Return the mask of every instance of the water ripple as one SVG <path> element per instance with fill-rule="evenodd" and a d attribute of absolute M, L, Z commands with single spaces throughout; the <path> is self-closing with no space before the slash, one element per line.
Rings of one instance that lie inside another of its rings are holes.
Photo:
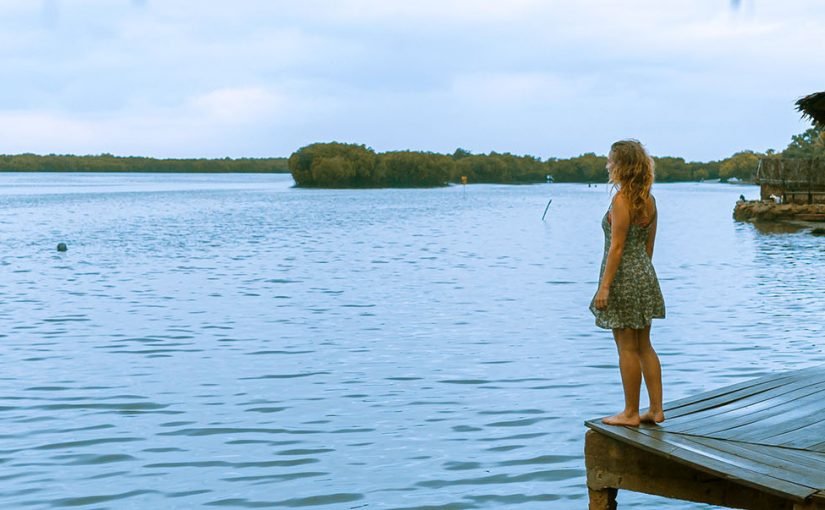
<path fill-rule="evenodd" d="M 0 412 L 4 425 L 0 455 L 0 508 L 284 508 L 473 509 L 477 508 L 566 509 L 586 506 L 582 420 L 617 411 L 622 401 L 614 343 L 609 332 L 596 329 L 587 306 L 596 288 L 603 241 L 599 222 L 610 199 L 605 189 L 578 185 L 478 186 L 401 190 L 295 190 L 288 176 L 256 175 L 4 174 L 0 174 L 4 213 L 0 222 L 3 307 L 0 311 Z M 740 192 L 755 198 L 757 187 L 712 184 L 655 185 L 661 220 L 655 259 L 670 317 L 655 323 L 652 337 L 662 359 L 667 400 L 776 371 L 825 363 L 821 294 L 825 263 L 822 239 L 798 231 L 734 223 L 730 211 Z M 622 505 L 642 509 L 699 509 L 698 505 L 625 493 Z M 539 218 L 550 195 L 554 206 L 544 223 Z M 68 252 L 54 252 L 55 242 L 67 242 Z"/>

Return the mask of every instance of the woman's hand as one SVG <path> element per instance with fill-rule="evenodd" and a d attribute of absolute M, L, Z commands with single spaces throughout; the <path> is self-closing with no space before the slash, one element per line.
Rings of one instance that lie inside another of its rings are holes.
<path fill-rule="evenodd" d="M 599 288 L 599 289 L 595 297 L 595 305 L 596 309 L 603 310 L 607 308 L 608 301 L 609 295 L 609 288 Z"/>

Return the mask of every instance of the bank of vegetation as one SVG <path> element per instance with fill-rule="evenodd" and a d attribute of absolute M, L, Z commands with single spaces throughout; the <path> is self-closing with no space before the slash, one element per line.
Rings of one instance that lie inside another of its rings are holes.
<path fill-rule="evenodd" d="M 475 154 L 460 148 L 451 154 L 415 151 L 397 151 L 378 153 L 367 146 L 332 142 L 311 144 L 296 151 L 288 158 L 159 159 L 144 157 L 126 157 L 107 154 L 82 156 L 21 154 L 17 155 L 0 155 L 0 172 L 142 172 L 201 173 L 291 173 L 298 187 L 430 187 L 462 182 L 462 176 L 470 183 L 532 183 L 545 182 L 549 176 L 555 182 L 579 182 L 598 183 L 607 181 L 606 156 L 588 153 L 572 158 L 551 158 L 544 160 L 533 156 L 502 153 Z M 740 181 L 751 181 L 759 158 L 766 157 L 804 158 L 825 157 L 825 128 L 813 127 L 796 136 L 782 153 L 769 150 L 765 153 L 742 151 L 720 161 L 696 162 L 677 157 L 655 157 L 657 182 L 669 182 L 736 179 Z"/>
<path fill-rule="evenodd" d="M 430 187 L 462 182 L 462 176 L 470 183 L 543 183 L 550 177 L 555 182 L 577 182 L 602 183 L 607 181 L 606 156 L 588 153 L 568 159 L 552 158 L 545 160 L 532 156 L 503 153 L 474 154 L 464 149 L 457 149 L 453 154 L 413 151 L 398 151 L 379 153 L 364 145 L 331 142 L 312 144 L 301 148 L 290 156 L 288 166 L 297 185 L 308 187 Z M 654 157 L 657 182 L 674 182 L 715 180 L 728 181 L 734 178 L 739 181 L 752 181 L 760 157 L 814 157 L 819 154 L 825 155 L 825 131 L 820 128 L 811 128 L 804 133 L 794 136 L 790 145 L 781 153 L 770 150 L 765 153 L 742 151 L 720 161 L 694 162 L 678 157 Z"/>
<path fill-rule="evenodd" d="M 365 145 L 334 143 L 314 143 L 291 154 L 289 168 L 297 185 L 310 187 L 430 187 L 462 182 L 462 176 L 470 183 L 504 183 L 509 184 L 545 182 L 550 177 L 555 182 L 581 182 L 598 183 L 607 181 L 606 157 L 590 153 L 567 159 L 552 158 L 545 161 L 533 156 L 504 153 L 474 154 L 460 148 L 450 155 L 429 152 L 401 151 L 378 153 Z M 695 181 L 735 177 L 742 178 L 745 169 L 756 163 L 756 153 L 745 152 L 734 155 L 726 161 L 686 162 L 683 158 L 669 157 L 654 158 L 656 163 L 656 179 L 660 182 Z"/>
<path fill-rule="evenodd" d="M 509 184 L 546 182 L 548 175 L 555 182 L 607 182 L 606 157 L 590 153 L 567 159 L 552 158 L 544 161 L 534 156 L 505 153 L 473 154 L 460 148 L 450 155 L 429 152 L 401 151 L 378 153 L 365 145 L 334 143 L 314 143 L 291 154 L 289 168 L 297 185 L 309 187 L 430 187 L 462 182 L 462 176 L 470 183 L 505 183 Z M 667 182 L 720 178 L 720 162 L 703 163 L 686 162 L 683 158 L 657 158 L 657 180 Z"/>
<path fill-rule="evenodd" d="M 178 159 L 159 159 L 143 157 L 121 157 L 108 154 L 87 156 L 23 154 L 19 155 L 0 155 L 0 171 L 11 172 L 158 172 L 183 173 L 288 173 L 287 161 L 286 157 L 270 158 Z"/>

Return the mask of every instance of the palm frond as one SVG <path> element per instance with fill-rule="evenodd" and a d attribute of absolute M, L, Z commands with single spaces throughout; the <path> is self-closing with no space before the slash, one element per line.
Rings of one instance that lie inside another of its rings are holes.
<path fill-rule="evenodd" d="M 797 110 L 803 113 L 803 118 L 807 117 L 819 124 L 825 127 L 825 92 L 818 92 L 806 96 L 796 101 Z"/>

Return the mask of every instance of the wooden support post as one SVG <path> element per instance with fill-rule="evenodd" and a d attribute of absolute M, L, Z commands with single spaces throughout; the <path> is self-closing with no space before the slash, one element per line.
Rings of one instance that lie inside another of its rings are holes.
<path fill-rule="evenodd" d="M 809 503 L 794 506 L 794 502 L 727 480 L 721 479 L 660 456 L 646 452 L 638 448 L 591 430 L 587 432 L 585 442 L 585 457 L 591 510 L 613 510 L 617 508 L 615 500 L 617 489 L 636 491 L 665 497 L 749 510 L 820 510 L 821 507 L 813 506 Z"/>
<path fill-rule="evenodd" d="M 793 506 L 793 510 L 820 510 L 825 509 L 825 506 L 818 505 L 814 501 L 809 503 L 798 503 Z"/>
<path fill-rule="evenodd" d="M 819 493 L 815 494 L 812 500 L 808 502 L 804 503 L 798 503 L 793 506 L 793 510 L 825 510 L 825 494 L 822 490 Z"/>
<path fill-rule="evenodd" d="M 590 488 L 588 488 L 589 496 L 589 510 L 617 510 L 617 505 L 616 498 L 618 490 L 614 488 L 607 488 L 598 490 Z"/>

